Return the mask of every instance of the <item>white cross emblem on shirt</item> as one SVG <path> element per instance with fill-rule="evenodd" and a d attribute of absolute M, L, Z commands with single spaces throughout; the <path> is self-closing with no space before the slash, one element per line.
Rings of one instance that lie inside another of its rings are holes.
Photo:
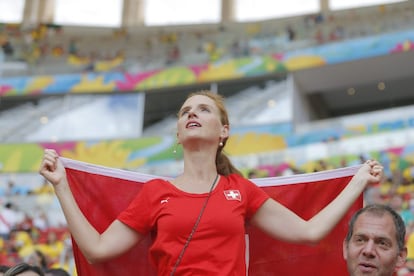
<path fill-rule="evenodd" d="M 241 201 L 241 194 L 239 190 L 226 190 L 225 189 L 224 194 L 227 200 L 236 200 Z"/>

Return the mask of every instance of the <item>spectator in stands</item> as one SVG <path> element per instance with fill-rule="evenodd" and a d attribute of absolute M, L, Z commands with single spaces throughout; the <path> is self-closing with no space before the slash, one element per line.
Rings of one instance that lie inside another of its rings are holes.
<path fill-rule="evenodd" d="M 172 65 L 179 61 L 181 56 L 180 48 L 176 45 L 173 45 L 169 50 L 168 48 L 167 54 L 167 58 L 166 65 Z"/>
<path fill-rule="evenodd" d="M 323 171 L 333 169 L 333 166 L 329 164 L 324 160 L 320 160 L 315 164 L 314 171 L 314 172 Z"/>
<path fill-rule="evenodd" d="M 22 230 L 28 232 L 30 232 L 33 228 L 33 220 L 29 213 L 23 213 L 23 217 L 22 219 L 17 226 L 17 229 Z"/>
<path fill-rule="evenodd" d="M 1 44 L 2 49 L 4 54 L 7 56 L 13 56 L 14 52 L 14 49 L 11 43 L 9 43 L 11 42 L 7 40 L 3 42 L 0 42 Z"/>
<path fill-rule="evenodd" d="M 335 200 L 309 220 L 304 220 L 293 212 L 271 198 L 262 189 L 243 177 L 222 151 L 229 137 L 229 122 L 223 99 L 216 93 L 203 91 L 189 95 L 178 113 L 177 130 L 177 141 L 183 146 L 184 162 L 184 172 L 172 181 L 158 179 L 148 182 L 131 203 L 108 227 L 102 234 L 96 231 L 80 210 L 70 190 L 64 167 L 55 150 L 46 149 L 39 172 L 54 186 L 57 197 L 64 211 L 71 233 L 84 256 L 92 263 L 115 257 L 128 250 L 145 235 L 157 229 L 157 234 L 153 243 L 150 253 L 153 263 L 157 265 L 158 275 L 164 275 L 177 273 L 184 274 L 196 271 L 200 274 L 246 275 L 245 250 L 245 223 L 249 221 L 273 237 L 295 243 L 314 243 L 326 236 L 339 221 L 368 184 L 382 180 L 382 167 L 378 162 L 369 160 L 362 166 Z M 209 238 L 199 238 L 188 233 L 197 233 L 197 227 L 208 229 Z M 206 242 L 215 252 L 208 251 L 208 255 L 215 255 L 214 261 L 200 262 L 206 258 Z M 232 222 L 230 227 L 221 227 L 221 222 Z M 188 243 L 192 254 L 185 255 Z M 222 207 L 225 202 L 229 203 L 226 208 Z M 195 219 L 202 216 L 208 219 Z"/>
<path fill-rule="evenodd" d="M 37 208 L 34 213 L 33 216 L 33 226 L 38 229 L 42 231 L 46 231 L 50 226 L 50 224 L 48 216 L 46 212 L 41 208 Z"/>
<path fill-rule="evenodd" d="M 4 275 L 7 276 L 44 276 L 44 274 L 40 267 L 30 265 L 26 263 L 20 263 L 10 268 L 6 271 Z"/>
<path fill-rule="evenodd" d="M 71 39 L 70 39 L 68 47 L 68 53 L 71 55 L 77 55 L 79 51 L 78 52 L 77 40 L 73 38 Z"/>
<path fill-rule="evenodd" d="M 5 193 L 6 196 L 25 195 L 29 194 L 31 192 L 28 187 L 27 187 L 20 185 L 16 185 L 16 184 L 13 180 L 9 180 L 8 183 Z"/>
<path fill-rule="evenodd" d="M 249 171 L 248 174 L 248 179 L 258 178 L 259 176 L 257 170 L 253 169 Z"/>
<path fill-rule="evenodd" d="M 52 263 L 51 268 L 59 268 L 63 269 L 69 273 L 73 276 L 77 275 L 76 267 L 75 264 L 73 256 L 73 250 L 72 246 L 71 237 L 69 233 L 68 233 L 63 236 L 66 238 L 63 238 L 64 242 L 64 247 L 62 252 L 58 261 L 54 263 Z"/>
<path fill-rule="evenodd" d="M 36 249 L 33 253 L 29 255 L 26 262 L 29 264 L 33 265 L 31 266 L 36 266 L 44 270 L 48 268 L 48 260 L 46 256 L 41 251 Z"/>
<path fill-rule="evenodd" d="M 393 276 L 396 270 L 403 266 L 407 255 L 407 249 L 405 246 L 405 225 L 400 215 L 387 205 L 376 204 L 369 205 L 357 211 L 350 220 L 348 232 L 343 244 L 343 254 L 346 261 L 348 270 L 350 276 L 363 275 L 372 275 Z"/>
<path fill-rule="evenodd" d="M 36 243 L 28 232 L 24 231 L 17 230 L 13 230 L 10 234 L 9 247 L 9 252 L 14 252 L 18 254 L 17 256 L 19 259 L 23 259 L 27 257 L 34 252 Z"/>
<path fill-rule="evenodd" d="M 18 257 L 17 253 L 13 252 L 11 249 L 10 242 L 2 239 L 0 237 L 0 264 L 4 266 L 10 266 L 16 263 L 16 260 Z"/>
<path fill-rule="evenodd" d="M 402 218 L 406 226 L 406 230 L 410 229 L 414 223 L 414 215 L 408 207 L 408 203 L 405 203 L 403 197 L 400 195 L 396 194 L 395 193 L 390 200 L 388 205 L 396 211 Z"/>
<path fill-rule="evenodd" d="M 64 248 L 64 244 L 63 241 L 58 239 L 56 231 L 50 230 L 47 233 L 46 241 L 39 244 L 38 244 L 37 248 L 49 258 L 49 259 L 54 261 L 58 259 Z"/>
<path fill-rule="evenodd" d="M 7 182 L 7 186 L 4 192 L 6 196 L 12 196 L 16 194 L 17 193 L 15 188 L 15 184 L 14 181 L 10 180 Z"/>
<path fill-rule="evenodd" d="M 14 206 L 11 202 L 7 202 L 2 210 L 0 210 L 0 237 L 8 241 L 10 232 L 13 230 L 19 221 L 17 212 L 14 210 Z"/>
<path fill-rule="evenodd" d="M 53 194 L 53 187 L 46 181 L 44 181 L 40 186 L 34 189 L 32 193 L 37 195 L 48 194 Z"/>
<path fill-rule="evenodd" d="M 380 184 L 376 185 L 369 185 L 366 189 L 364 193 L 364 204 L 368 205 L 373 204 L 380 204 L 384 202 L 384 201 L 381 196 Z"/>
<path fill-rule="evenodd" d="M 286 25 L 286 33 L 289 41 L 294 41 L 296 38 L 296 33 L 292 26 L 288 25 L 287 27 Z"/>

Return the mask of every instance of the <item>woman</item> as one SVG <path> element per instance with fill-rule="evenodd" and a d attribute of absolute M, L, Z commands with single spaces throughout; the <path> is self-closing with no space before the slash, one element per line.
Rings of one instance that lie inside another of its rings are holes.
<path fill-rule="evenodd" d="M 53 185 L 67 220 L 69 229 L 84 255 L 91 262 L 102 261 L 119 255 L 132 247 L 148 232 L 157 232 L 150 250 L 151 259 L 159 275 L 175 274 L 222 275 L 246 275 L 244 234 L 247 221 L 257 226 L 274 238 L 297 243 L 313 243 L 319 241 L 329 233 L 368 184 L 381 181 L 382 167 L 377 161 L 367 161 L 359 170 L 338 197 L 318 214 L 307 222 L 291 211 L 269 197 L 264 191 L 242 176 L 222 152 L 229 136 L 229 123 L 223 100 L 219 95 L 206 91 L 189 95 L 178 113 L 177 130 L 177 142 L 183 146 L 184 160 L 184 172 L 172 181 L 154 180 L 148 182 L 126 210 L 101 234 L 92 227 L 81 213 L 70 191 L 64 168 L 54 150 L 46 150 L 40 172 Z"/>

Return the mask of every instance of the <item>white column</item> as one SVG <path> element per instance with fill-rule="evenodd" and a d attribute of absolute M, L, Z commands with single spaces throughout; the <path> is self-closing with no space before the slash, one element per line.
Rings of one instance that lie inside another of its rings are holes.
<path fill-rule="evenodd" d="M 222 10 L 221 14 L 222 18 L 221 19 L 223 23 L 235 22 L 235 0 L 222 0 L 221 7 L 222 5 Z"/>
<path fill-rule="evenodd" d="M 42 23 L 53 23 L 54 19 L 55 5 L 55 0 L 27 0 L 24 7 L 22 24 L 27 26 L 28 25 L 36 25 Z"/>
<path fill-rule="evenodd" d="M 140 26 L 144 25 L 144 16 L 145 0 L 123 0 L 122 22 L 122 27 L 127 27 Z M 146 0 L 149 1 L 151 0 Z"/>

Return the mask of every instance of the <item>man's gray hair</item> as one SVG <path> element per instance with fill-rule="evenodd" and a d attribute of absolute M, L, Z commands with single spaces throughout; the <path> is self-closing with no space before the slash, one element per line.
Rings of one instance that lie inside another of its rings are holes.
<path fill-rule="evenodd" d="M 373 205 L 368 205 L 354 213 L 349 223 L 348 231 L 347 235 L 345 239 L 346 243 L 348 244 L 353 234 L 355 222 L 360 215 L 364 213 L 368 213 L 380 217 L 385 216 L 383 215 L 388 214 L 392 217 L 396 230 L 396 238 L 398 245 L 400 251 L 405 248 L 405 243 L 406 227 L 404 222 L 399 214 L 395 210 L 390 207 L 386 205 L 378 204 L 371 204 Z"/>

